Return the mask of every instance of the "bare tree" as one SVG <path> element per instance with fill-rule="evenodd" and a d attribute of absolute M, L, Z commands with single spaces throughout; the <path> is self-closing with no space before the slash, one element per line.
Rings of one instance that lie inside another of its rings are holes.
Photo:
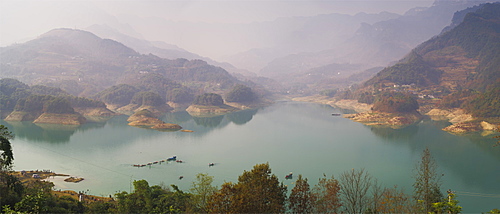
<path fill-rule="evenodd" d="M 362 213 L 368 209 L 369 205 L 369 197 L 368 192 L 372 184 L 372 178 L 364 169 L 358 170 L 353 169 L 350 171 L 346 171 L 341 174 L 339 179 L 341 196 L 343 205 L 347 213 Z"/>

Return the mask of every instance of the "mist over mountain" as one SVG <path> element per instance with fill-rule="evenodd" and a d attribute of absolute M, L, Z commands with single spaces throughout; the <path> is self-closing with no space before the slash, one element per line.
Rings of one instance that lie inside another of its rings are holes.
<path fill-rule="evenodd" d="M 112 13 L 112 8 L 94 10 L 91 15 L 82 13 L 82 18 L 90 17 L 78 25 L 104 38 L 108 38 L 109 46 L 119 49 L 118 45 L 110 44 L 115 41 L 132 50 L 120 54 L 134 56 L 128 53 L 149 55 L 150 54 L 173 61 L 179 58 L 191 60 L 200 59 L 211 65 L 223 68 L 242 81 L 250 80 L 254 82 L 268 83 L 268 87 L 284 86 L 284 89 L 299 88 L 312 92 L 328 88 L 343 88 L 367 79 L 371 76 L 356 75 L 360 73 L 373 74 L 373 68 L 383 67 L 395 62 L 423 41 L 439 34 L 446 26 L 450 25 L 454 12 L 486 1 L 459 0 L 453 1 L 439 0 L 429 7 L 414 7 L 402 15 L 388 12 L 343 14 L 333 13 L 284 17 L 263 21 L 242 23 L 236 20 L 223 22 L 183 20 L 153 15 L 162 8 L 154 8 L 150 15 L 138 8 L 137 12 L 126 12 Z M 57 53 L 76 59 L 86 48 L 93 51 L 103 48 L 99 46 L 80 47 L 72 43 L 70 48 L 63 50 L 69 53 Z M 37 54 L 49 58 L 55 57 L 44 52 L 28 51 L 19 53 L 15 49 L 11 52 L 18 55 L 17 59 L 44 61 L 39 58 L 30 58 Z M 112 56 L 97 57 L 100 53 L 87 52 L 86 61 L 93 57 L 99 62 Z M 65 63 L 53 67 L 61 73 L 68 68 L 72 73 L 74 68 Z M 36 79 L 23 73 L 23 81 L 30 83 Z M 91 12 L 94 7 L 90 4 L 82 7 L 84 11 Z M 113 69 L 129 69 L 115 63 Z M 37 73 L 26 65 L 23 69 Z M 155 4 L 145 4 L 142 6 L 150 8 Z M 6 74 L 12 73 L 12 68 L 8 68 Z M 186 4 L 185 11 L 191 11 L 187 6 L 192 4 Z M 87 62 L 88 66 L 100 66 Z M 201 8 L 196 9 L 209 13 Z M 79 67 L 75 70 L 86 70 Z"/>
<path fill-rule="evenodd" d="M 330 49 L 339 45 L 352 36 L 361 23 L 373 23 L 398 17 L 400 15 L 384 12 L 377 14 L 373 14 L 359 13 L 355 15 L 337 14 L 327 14 L 310 17 L 303 17 L 281 18 L 273 22 L 257 23 L 249 27 L 255 27 L 255 35 L 266 35 L 268 39 L 249 50 L 222 58 L 238 67 L 245 68 L 252 71 L 257 72 L 274 59 L 288 55 L 306 52 L 312 52 Z"/>
<path fill-rule="evenodd" d="M 25 43 L 0 48 L 2 78 L 14 78 L 29 84 L 39 84 L 60 87 L 75 95 L 90 96 L 108 87 L 135 79 L 140 79 L 150 74 L 155 73 L 171 81 L 190 85 L 193 90 L 198 89 L 212 91 L 223 90 L 241 82 L 223 69 L 209 64 L 201 60 L 173 59 L 166 59 L 150 54 L 141 54 L 119 42 L 109 39 L 103 39 L 87 31 L 65 28 L 52 30 L 35 39 Z"/>
<path fill-rule="evenodd" d="M 455 12 L 475 5 L 485 1 L 436 1 L 433 6 L 426 8 L 414 8 L 403 15 L 395 18 L 379 21 L 372 24 L 368 23 L 360 23 L 360 26 L 355 33 L 334 48 L 315 52 L 306 52 L 288 55 L 280 58 L 276 58 L 258 72 L 259 75 L 275 78 L 281 76 L 301 72 L 309 72 L 317 67 L 324 67 L 329 64 L 346 64 L 360 65 L 355 69 L 347 71 L 353 74 L 373 67 L 382 66 L 386 66 L 390 63 L 399 59 L 419 44 L 432 37 L 439 34 L 443 28 L 450 24 L 450 20 Z"/>
<path fill-rule="evenodd" d="M 460 107 L 465 109 L 475 116 L 482 117 L 500 117 L 500 110 L 498 93 L 500 92 L 500 2 L 483 4 L 473 8 L 473 12 L 466 8 L 467 15 L 463 16 L 464 11 L 456 12 L 455 18 L 464 20 L 451 29 L 421 44 L 410 52 L 407 56 L 394 65 L 386 68 L 379 72 L 376 76 L 365 82 L 358 92 L 365 92 L 377 94 L 383 91 L 398 91 L 402 85 L 411 88 L 411 92 L 441 98 L 440 107 L 449 108 L 456 108 Z"/>
<path fill-rule="evenodd" d="M 197 54 L 189 52 L 181 48 L 176 45 L 171 44 L 161 41 L 149 41 L 131 36 L 121 32 L 107 25 L 99 25 L 95 24 L 95 25 L 90 26 L 85 29 L 95 34 L 100 37 L 104 38 L 108 38 L 113 40 L 118 41 L 135 50 L 142 54 L 153 54 L 163 58 L 171 59 L 175 59 L 182 58 L 190 60 L 195 59 L 200 59 L 208 62 L 209 64 L 221 67 L 232 73 L 240 73 L 248 75 L 255 75 L 245 70 L 239 69 L 228 63 L 220 62 L 215 61 L 207 57 L 203 57 Z M 138 33 L 133 33 L 133 35 L 138 35 Z"/>

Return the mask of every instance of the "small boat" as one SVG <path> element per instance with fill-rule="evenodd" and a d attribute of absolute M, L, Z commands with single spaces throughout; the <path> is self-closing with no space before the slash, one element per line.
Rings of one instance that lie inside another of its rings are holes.
<path fill-rule="evenodd" d="M 132 166 L 137 167 L 141 167 L 141 165 L 139 164 L 135 164 Z"/>
<path fill-rule="evenodd" d="M 148 165 L 152 165 L 154 163 L 150 162 L 148 163 L 146 164 Z"/>
<path fill-rule="evenodd" d="M 167 161 L 172 161 L 176 160 L 176 156 L 174 156 L 167 158 Z"/>
<path fill-rule="evenodd" d="M 177 163 L 183 163 L 183 161 L 181 160 L 176 160 Z"/>
<path fill-rule="evenodd" d="M 289 174 L 285 176 L 285 179 L 292 179 L 293 178 L 293 174 L 291 171 Z"/>
<path fill-rule="evenodd" d="M 332 113 L 332 116 L 341 116 L 341 114 L 339 113 Z"/>
<path fill-rule="evenodd" d="M 180 180 L 184 178 L 184 176 L 180 176 L 179 179 Z"/>
<path fill-rule="evenodd" d="M 210 166 L 208 167 L 214 166 L 216 164 L 212 163 L 207 164 Z"/>
<path fill-rule="evenodd" d="M 154 161 L 153 164 L 158 164 L 160 162 L 158 161 Z"/>

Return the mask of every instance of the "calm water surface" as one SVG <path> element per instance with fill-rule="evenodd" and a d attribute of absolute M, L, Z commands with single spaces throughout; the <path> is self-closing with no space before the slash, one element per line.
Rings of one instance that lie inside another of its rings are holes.
<path fill-rule="evenodd" d="M 257 164 L 269 162 L 273 173 L 292 189 L 294 180 L 285 180 L 284 176 L 290 172 L 304 175 L 313 186 L 323 174 L 338 176 L 347 170 L 364 168 L 385 186 L 390 187 L 396 185 L 411 193 L 415 166 L 424 148 L 428 147 L 439 166 L 439 172 L 443 174 L 443 191 L 450 189 L 456 192 L 464 212 L 484 212 L 500 207 L 500 147 L 493 147 L 495 141 L 492 136 L 482 137 L 478 134 L 464 137 L 449 134 L 441 130 L 447 123 L 425 120 L 416 125 L 400 130 L 384 128 L 374 128 L 340 117 L 334 117 L 330 114 L 342 111 L 325 105 L 294 102 L 279 102 L 271 106 L 254 110 L 248 110 L 221 116 L 201 118 L 192 117 L 184 111 L 165 115 L 163 121 L 180 124 L 184 129 L 194 130 L 194 133 L 180 132 L 163 132 L 127 126 L 126 116 L 116 117 L 104 123 L 89 123 L 79 127 L 72 127 L 56 125 L 37 125 L 27 122 L 0 122 L 8 127 L 17 137 L 12 141 L 15 158 L 15 170 L 48 169 L 57 172 L 85 178 L 83 182 L 75 184 L 56 179 L 56 188 L 85 191 L 89 194 L 107 196 L 122 191 L 130 191 L 132 180 L 145 179 L 151 184 L 175 184 L 187 192 L 197 173 L 207 173 L 215 178 L 215 185 L 219 186 L 226 181 L 237 182 L 237 177 Z M 164 159 L 174 155 L 185 163 L 171 162 L 140 168 L 130 166 Z M 480 193 L 475 197 L 470 193 Z M 213 162 L 215 166 L 207 166 Z M 182 175 L 184 179 L 177 179 Z"/>

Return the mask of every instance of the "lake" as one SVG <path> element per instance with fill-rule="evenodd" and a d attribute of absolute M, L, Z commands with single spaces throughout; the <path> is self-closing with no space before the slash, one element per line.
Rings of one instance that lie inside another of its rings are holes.
<path fill-rule="evenodd" d="M 108 196 L 123 191 L 130 192 L 133 180 L 145 179 L 151 184 L 177 185 L 183 190 L 188 191 L 197 173 L 207 173 L 215 179 L 214 185 L 218 186 L 227 181 L 237 182 L 237 178 L 246 170 L 251 170 L 254 165 L 268 162 L 272 170 L 289 188 L 293 188 L 294 179 L 285 181 L 284 176 L 290 172 L 304 175 L 313 186 L 322 175 L 339 177 L 341 173 L 347 170 L 363 168 L 386 187 L 403 187 L 407 193 L 412 193 L 413 173 L 424 149 L 428 146 L 442 173 L 442 192 L 450 189 L 456 193 L 464 212 L 486 212 L 494 208 L 500 208 L 500 147 L 493 147 L 496 141 L 492 135 L 483 137 L 479 134 L 464 136 L 456 136 L 440 130 L 449 123 L 426 120 L 412 126 L 398 130 L 371 127 L 330 114 L 343 111 L 326 105 L 309 103 L 282 101 L 271 106 L 212 117 L 192 117 L 186 112 L 169 113 L 162 118 L 165 122 L 175 123 L 195 132 L 164 132 L 127 126 L 127 116 L 118 116 L 104 123 L 90 123 L 77 127 L 68 126 L 35 124 L 28 122 L 7 122 L 0 119 L 0 124 L 6 125 L 17 137 L 12 141 L 15 170 L 48 170 L 85 178 L 81 183 L 67 183 L 58 178 L 54 180 L 57 189 L 70 189 L 95 195 Z M 162 160 L 175 155 L 184 163 L 169 162 L 140 168 L 131 165 Z M 210 168 L 209 163 L 216 164 Z"/>

